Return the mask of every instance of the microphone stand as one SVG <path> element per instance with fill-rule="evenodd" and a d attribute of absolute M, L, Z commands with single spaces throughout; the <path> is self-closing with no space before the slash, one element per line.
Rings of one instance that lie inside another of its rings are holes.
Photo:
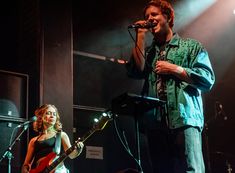
<path fill-rule="evenodd" d="M 8 147 L 5 152 L 2 156 L 0 160 L 0 164 L 2 160 L 7 157 L 8 161 L 8 173 L 11 173 L 11 159 L 14 158 L 12 153 L 11 152 L 12 149 L 16 142 L 20 140 L 20 138 L 24 132 L 28 129 L 29 125 L 28 124 L 24 126 L 23 129 L 14 140 Z"/>

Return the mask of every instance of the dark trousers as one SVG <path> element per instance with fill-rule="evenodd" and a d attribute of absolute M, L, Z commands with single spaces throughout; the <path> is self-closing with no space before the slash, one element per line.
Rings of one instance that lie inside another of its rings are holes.
<path fill-rule="evenodd" d="M 205 173 L 205 171 L 202 150 L 202 144 L 201 133 L 198 128 L 189 126 L 181 128 L 172 130 L 161 129 L 151 130 L 150 129 L 147 133 L 149 149 L 151 160 L 151 164 L 153 169 L 153 173 Z"/>

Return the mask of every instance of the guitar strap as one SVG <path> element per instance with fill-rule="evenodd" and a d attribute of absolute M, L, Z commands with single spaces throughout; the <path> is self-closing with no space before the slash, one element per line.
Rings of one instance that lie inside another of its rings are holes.
<path fill-rule="evenodd" d="M 59 131 L 58 133 L 57 131 L 55 145 L 53 151 L 54 152 L 58 155 L 59 155 L 61 148 L 61 131 Z"/>

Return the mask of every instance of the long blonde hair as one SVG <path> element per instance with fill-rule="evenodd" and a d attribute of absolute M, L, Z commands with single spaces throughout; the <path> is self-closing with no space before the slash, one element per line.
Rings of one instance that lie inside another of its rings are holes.
<path fill-rule="evenodd" d="M 33 123 L 33 127 L 34 131 L 39 132 L 39 133 L 43 132 L 43 123 L 42 119 L 44 114 L 47 110 L 50 107 L 54 108 L 56 112 L 56 122 L 54 126 L 54 129 L 57 131 L 61 131 L 62 129 L 62 125 L 60 121 L 60 116 L 58 110 L 54 105 L 50 104 L 45 104 L 41 106 L 35 110 L 35 114 L 37 118 L 37 120 Z"/>

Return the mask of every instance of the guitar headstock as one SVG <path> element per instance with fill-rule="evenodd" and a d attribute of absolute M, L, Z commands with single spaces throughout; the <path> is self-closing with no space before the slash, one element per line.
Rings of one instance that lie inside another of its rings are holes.
<path fill-rule="evenodd" d="M 112 116 L 111 112 L 104 112 L 106 113 L 102 113 L 102 114 L 99 118 L 95 119 L 95 122 L 92 127 L 88 132 L 83 135 L 84 136 L 80 138 L 80 136 L 77 141 L 77 142 L 81 141 L 83 142 L 87 140 L 94 132 L 99 130 L 103 130 L 107 123 L 112 120 Z"/>
<path fill-rule="evenodd" d="M 93 129 L 96 130 L 103 130 L 107 123 L 112 120 L 112 116 L 111 112 L 104 112 L 106 113 L 102 113 L 102 115 L 97 119 L 95 119 L 95 124 L 93 125 Z"/>

